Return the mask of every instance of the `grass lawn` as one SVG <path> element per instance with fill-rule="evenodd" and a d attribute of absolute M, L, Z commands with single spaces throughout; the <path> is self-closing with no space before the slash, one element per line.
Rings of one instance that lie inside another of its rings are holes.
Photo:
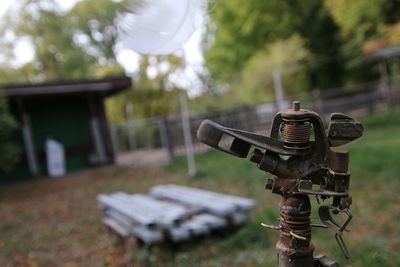
<path fill-rule="evenodd" d="M 95 199 L 97 194 L 124 191 L 130 193 L 146 193 L 151 186 L 162 183 L 176 183 L 240 195 L 256 199 L 257 206 L 248 225 L 229 237 L 211 237 L 195 242 L 174 247 L 163 247 L 141 248 L 132 256 L 136 266 L 276 266 L 275 244 L 279 233 L 261 228 L 260 223 L 277 224 L 279 197 L 264 190 L 264 185 L 267 174 L 259 171 L 250 161 L 231 157 L 219 152 L 209 152 L 196 157 L 199 173 L 198 177 L 191 179 L 186 177 L 186 167 L 184 159 L 179 159 L 166 167 L 139 170 L 135 169 L 111 167 L 83 172 L 60 179 L 39 179 L 19 184 L 5 185 L 0 184 L 0 266 L 125 266 L 125 258 L 116 238 L 106 232 L 101 223 Z M 346 147 L 350 151 L 351 179 L 351 194 L 353 198 L 352 210 L 354 218 L 350 225 L 351 232 L 344 236 L 351 254 L 351 266 L 400 266 L 400 111 L 388 114 L 376 115 L 363 120 L 366 132 L 363 138 Z M 313 241 L 316 247 L 316 254 L 326 254 L 346 265 L 331 231 L 313 229 Z M 317 222 L 316 201 L 311 200 L 314 207 L 313 218 Z"/>

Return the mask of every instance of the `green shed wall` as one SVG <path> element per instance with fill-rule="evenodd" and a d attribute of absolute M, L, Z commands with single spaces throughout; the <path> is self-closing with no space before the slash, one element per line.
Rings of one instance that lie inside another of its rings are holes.
<path fill-rule="evenodd" d="M 24 111 L 29 115 L 31 127 L 31 130 L 38 159 L 40 175 L 47 175 L 47 169 L 45 149 L 45 143 L 47 138 L 52 138 L 63 145 L 66 153 L 66 166 L 67 172 L 81 169 L 89 166 L 89 158 L 92 150 L 90 124 L 90 116 L 87 98 L 83 96 L 69 96 L 57 97 L 43 96 L 23 100 Z M 0 176 L 13 179 L 31 177 L 26 160 L 11 172 L 5 173 L 0 172 Z M 25 148 L 20 130 L 16 138 L 20 144 L 21 151 L 25 156 Z M 17 113 L 16 108 L 12 108 L 13 113 Z"/>
<path fill-rule="evenodd" d="M 47 167 L 44 155 L 46 138 L 51 138 L 62 144 L 66 151 L 66 167 L 67 171 L 71 171 L 80 169 L 89 165 L 90 145 L 91 141 L 90 134 L 90 119 L 88 106 L 86 98 L 80 97 L 64 97 L 62 98 L 51 98 L 33 99 L 26 103 L 25 107 L 30 116 L 32 131 L 36 150 L 39 151 L 40 169 L 40 174 L 47 174 Z M 71 150 L 76 151 L 71 154 Z"/>

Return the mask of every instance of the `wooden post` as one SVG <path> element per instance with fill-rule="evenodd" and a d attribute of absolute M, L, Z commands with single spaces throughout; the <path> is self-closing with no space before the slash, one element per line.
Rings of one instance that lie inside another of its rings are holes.
<path fill-rule="evenodd" d="M 88 102 L 90 115 L 90 125 L 92 136 L 93 143 L 95 151 L 97 157 L 96 159 L 98 163 L 105 163 L 107 160 L 106 151 L 103 136 L 102 134 L 100 121 L 96 103 L 93 97 L 89 96 L 88 98 Z"/>
<path fill-rule="evenodd" d="M 24 108 L 24 104 L 22 99 L 18 97 L 17 102 L 18 110 L 19 114 L 22 124 L 22 134 L 23 140 L 25 147 L 26 158 L 27 158 L 29 169 L 33 177 L 38 176 L 39 172 L 38 160 L 37 157 L 36 150 L 34 142 L 31 128 L 31 124 L 29 116 L 25 111 Z"/>
<path fill-rule="evenodd" d="M 101 129 L 102 129 L 104 145 L 105 145 L 107 156 L 107 161 L 110 163 L 114 163 L 114 159 L 116 158 L 114 151 L 111 134 L 110 130 L 105 111 L 104 100 L 104 98 L 99 96 L 97 99 L 97 103 L 99 115 Z"/>

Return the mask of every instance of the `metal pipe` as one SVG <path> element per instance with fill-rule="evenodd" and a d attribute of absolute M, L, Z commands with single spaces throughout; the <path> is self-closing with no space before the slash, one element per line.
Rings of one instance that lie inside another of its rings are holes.
<path fill-rule="evenodd" d="M 282 196 L 280 206 L 280 236 L 276 246 L 278 254 L 278 267 L 314 267 L 314 260 L 313 255 L 314 247 L 311 243 L 311 226 L 310 221 L 311 207 L 309 197 L 305 195 L 293 195 L 289 196 Z"/>

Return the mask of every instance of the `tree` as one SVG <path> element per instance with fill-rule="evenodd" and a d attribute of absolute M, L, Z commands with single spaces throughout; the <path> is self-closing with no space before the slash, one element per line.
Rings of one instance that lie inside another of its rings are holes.
<path fill-rule="evenodd" d="M 34 57 L 31 64 L 32 68 L 28 78 L 29 81 L 39 81 L 61 79 L 73 79 L 82 78 L 88 76 L 88 70 L 93 61 L 82 49 L 73 42 L 73 31 L 66 25 L 65 18 L 57 4 L 52 0 L 25 0 L 17 11 L 17 16 L 9 16 L 6 23 L 10 26 L 3 35 L 11 31 L 15 37 L 14 43 L 20 39 L 27 41 L 33 46 L 34 52 Z"/>
<path fill-rule="evenodd" d="M 98 76 L 97 68 L 103 67 L 107 65 L 117 67 L 115 51 L 117 43 L 117 33 L 115 21 L 118 13 L 123 11 L 125 5 L 123 1 L 100 0 L 94 6 L 92 1 L 85 0 L 79 2 L 70 10 L 66 13 L 62 11 L 54 0 L 25 0 L 13 14 L 9 14 L 4 23 L 1 31 L 2 39 L 2 45 L 7 48 L 2 53 L 4 58 L 10 58 L 14 56 L 12 52 L 18 40 L 24 40 L 32 45 L 34 52 L 34 59 L 25 66 L 9 69 L 16 73 L 20 72 L 24 78 L 23 82 L 56 80 L 63 79 L 80 79 Z"/>
<path fill-rule="evenodd" d="M 350 82 L 370 81 L 375 71 L 372 65 L 368 66 L 360 65 L 365 54 L 381 49 L 400 45 L 400 2 L 396 0 L 373 0 L 369 1 L 359 0 L 350 1 L 340 0 L 325 0 L 324 5 L 340 28 L 341 37 L 343 41 L 341 49 L 343 55 L 349 59 L 346 65 L 348 80 Z M 359 68 L 354 67 L 359 66 Z"/>
<path fill-rule="evenodd" d="M 184 62 L 181 56 L 169 55 L 167 56 L 141 56 L 139 64 L 139 68 L 134 78 L 134 87 L 130 90 L 124 92 L 108 101 L 107 106 L 108 113 L 111 120 L 120 122 L 126 120 L 125 111 L 125 107 L 128 103 L 132 103 L 134 107 L 134 117 L 137 118 L 159 116 L 164 116 L 178 111 L 178 98 L 183 89 L 171 81 L 171 77 L 178 71 L 184 67 Z M 148 72 L 152 72 L 151 76 Z"/>
<path fill-rule="evenodd" d="M 219 0 L 210 16 L 210 21 L 207 32 L 205 47 L 205 57 L 207 65 L 215 82 L 227 82 L 240 71 L 246 62 L 256 51 L 264 46 L 269 41 L 278 38 L 284 38 L 289 36 L 290 28 L 290 16 L 288 16 L 288 7 L 285 1 L 277 0 L 267 1 L 249 0 L 251 1 L 231 0 Z"/>
<path fill-rule="evenodd" d="M 304 68 L 304 64 L 310 59 L 310 53 L 306 48 L 304 39 L 298 35 L 294 35 L 289 38 L 269 43 L 263 48 L 258 50 L 246 63 L 240 74 L 237 82 L 233 83 L 231 93 L 235 98 L 237 103 L 255 103 L 270 100 L 274 94 L 272 72 L 279 69 L 282 73 L 285 93 L 291 95 L 303 92 L 310 87 L 307 80 L 307 69 Z"/>
<path fill-rule="evenodd" d="M 400 2 L 396 0 L 373 0 L 369 1 L 357 0 L 352 1 L 338 0 L 325 0 L 324 4 L 326 8 L 331 14 L 335 21 L 340 27 L 342 37 L 345 41 L 344 52 L 349 53 L 360 52 L 366 43 L 374 40 L 380 42 L 375 48 L 378 49 L 399 44 L 399 40 L 398 33 L 400 17 Z M 370 47 L 365 49 L 365 52 L 370 52 L 374 50 L 374 46 Z"/>
<path fill-rule="evenodd" d="M 340 34 L 340 29 L 328 11 L 325 7 L 323 2 L 319 0 L 305 0 L 301 1 L 288 1 L 289 12 L 291 19 L 293 33 L 300 35 L 305 40 L 305 48 L 309 50 L 310 54 L 310 59 L 306 64 L 308 79 L 308 84 L 304 84 L 310 91 L 316 88 L 323 89 L 341 86 L 343 82 L 345 73 L 345 59 L 342 54 L 341 47 L 343 43 Z"/>
<path fill-rule="evenodd" d="M 343 65 L 336 59 L 340 53 L 341 42 L 338 28 L 321 1 L 314 0 L 298 1 L 281 0 L 267 1 L 250 0 L 245 2 L 238 0 L 220 0 L 217 7 L 211 14 L 211 21 L 208 27 L 208 35 L 205 42 L 205 57 L 208 68 L 216 82 L 223 83 L 237 81 L 236 77 L 245 67 L 247 63 L 259 50 L 263 50 L 267 45 L 280 40 L 286 40 L 295 34 L 299 35 L 304 41 L 304 48 L 309 51 L 314 59 L 307 62 L 305 83 L 299 87 L 312 89 L 316 87 L 327 88 L 340 85 L 343 72 Z"/>
<path fill-rule="evenodd" d="M 18 146 L 14 142 L 14 135 L 17 128 L 17 124 L 15 120 L 11 116 L 9 113 L 7 103 L 4 96 L 0 93 L 0 171 L 7 171 L 13 168 L 13 167 L 18 161 L 19 150 Z"/>
<path fill-rule="evenodd" d="M 105 65 L 109 64 L 113 65 L 117 65 L 116 56 L 116 48 L 118 36 L 118 27 L 116 22 L 118 15 L 126 10 L 126 1 L 96 0 L 96 2 L 89 0 L 80 0 L 66 15 L 66 20 L 68 20 L 71 26 L 74 36 L 75 43 L 80 47 L 85 50 L 86 53 L 96 59 L 100 65 Z"/>

